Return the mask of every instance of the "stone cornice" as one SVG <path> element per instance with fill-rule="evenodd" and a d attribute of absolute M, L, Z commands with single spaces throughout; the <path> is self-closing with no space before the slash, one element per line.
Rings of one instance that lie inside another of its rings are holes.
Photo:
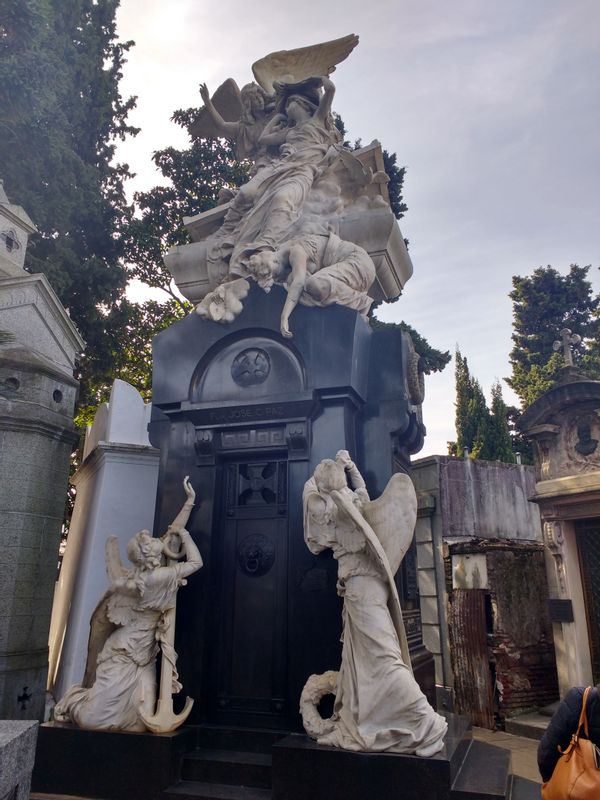
<path fill-rule="evenodd" d="M 72 445 L 78 442 L 80 434 L 73 427 L 69 428 L 47 422 L 17 417 L 0 415 L 0 430 L 37 434 L 62 442 Z"/>
<path fill-rule="evenodd" d="M 110 462 L 133 463 L 140 464 L 141 462 L 158 463 L 160 451 L 149 445 L 144 445 L 113 443 L 101 441 L 87 457 L 78 470 L 71 478 L 71 483 L 76 486 L 88 480 L 105 464 Z"/>
<path fill-rule="evenodd" d="M 577 475 L 573 475 L 537 482 L 535 486 L 535 494 L 530 499 L 536 502 L 540 502 L 546 499 L 553 499 L 564 497 L 570 497 L 587 493 L 592 492 L 600 491 L 600 471 L 595 471 Z"/>
<path fill-rule="evenodd" d="M 40 273 L 32 274 L 24 273 L 21 277 L 0 279 L 0 289 L 7 290 L 23 290 L 31 288 L 42 296 L 50 310 L 62 333 L 75 353 L 81 352 L 86 345 L 44 274 Z M 21 303 L 15 303 L 18 307 Z"/>

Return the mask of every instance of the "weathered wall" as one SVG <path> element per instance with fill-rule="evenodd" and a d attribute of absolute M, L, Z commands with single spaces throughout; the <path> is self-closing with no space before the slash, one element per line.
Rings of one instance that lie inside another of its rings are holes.
<path fill-rule="evenodd" d="M 532 467 L 492 462 L 446 457 L 437 457 L 439 466 L 440 498 L 445 536 L 476 536 L 482 538 L 504 538 L 542 541 L 542 537 L 538 507 L 527 499 L 534 493 L 535 475 Z"/>

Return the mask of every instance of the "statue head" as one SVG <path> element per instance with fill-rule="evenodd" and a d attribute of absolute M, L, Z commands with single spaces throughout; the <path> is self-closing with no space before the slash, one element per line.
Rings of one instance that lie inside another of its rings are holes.
<path fill-rule="evenodd" d="M 318 107 L 306 97 L 298 94 L 294 94 L 287 97 L 285 104 L 285 112 L 289 119 L 295 122 L 299 122 L 313 115 Z"/>
<path fill-rule="evenodd" d="M 241 88 L 241 96 L 242 114 L 241 118 L 243 122 L 251 123 L 255 122 L 265 115 L 265 109 L 269 101 L 273 102 L 273 97 L 268 94 L 264 89 L 252 81 Z"/>
<path fill-rule="evenodd" d="M 319 106 L 322 94 L 322 83 L 320 78 L 310 78 L 300 81 L 295 81 L 285 78 L 273 82 L 276 95 L 276 111 L 284 113 L 295 122 L 313 115 Z"/>
<path fill-rule="evenodd" d="M 268 293 L 271 289 L 275 281 L 275 277 L 277 273 L 279 264 L 277 254 L 272 251 L 264 250 L 252 254 L 248 260 L 248 270 L 262 289 Z"/>
<path fill-rule="evenodd" d="M 319 491 L 329 493 L 334 490 L 341 490 L 347 486 L 346 474 L 343 466 L 331 459 L 323 459 L 317 466 L 314 473 L 315 482 Z"/>
<path fill-rule="evenodd" d="M 137 567 L 144 569 L 153 569 L 160 566 L 162 562 L 163 548 L 163 544 L 161 540 L 153 537 L 148 530 L 142 530 L 129 540 L 126 549 L 129 560 Z"/>

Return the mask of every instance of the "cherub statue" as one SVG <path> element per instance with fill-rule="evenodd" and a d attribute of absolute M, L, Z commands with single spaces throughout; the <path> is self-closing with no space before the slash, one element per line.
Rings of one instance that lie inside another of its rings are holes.
<path fill-rule="evenodd" d="M 175 665 L 177 657 L 173 646 L 174 638 L 176 594 L 180 586 L 185 585 L 187 577 L 202 568 L 202 558 L 190 534 L 185 528 L 195 501 L 195 493 L 187 476 L 183 482 L 186 500 L 180 512 L 161 538 L 155 538 L 146 530 L 139 531 L 127 544 L 127 555 L 133 566 L 127 570 L 121 563 L 116 536 L 109 537 L 106 546 L 106 557 L 109 588 L 92 615 L 86 672 L 82 685 L 73 686 L 55 706 L 54 717 L 57 721 L 74 723 L 82 728 L 106 730 L 169 732 L 182 724 L 190 713 L 193 701 L 188 697 L 182 714 L 173 714 L 171 694 L 181 690 Z M 160 695 L 156 709 L 156 658 L 160 649 L 162 653 Z M 175 563 L 185 555 L 186 562 Z"/>
<path fill-rule="evenodd" d="M 344 625 L 342 659 L 339 675 L 310 676 L 303 694 L 305 728 L 319 743 L 356 751 L 415 753 L 422 756 L 432 756 L 442 749 L 447 723 L 428 703 L 413 676 L 394 575 L 412 540 L 417 508 L 415 491 L 407 475 L 394 474 L 379 500 L 370 501 L 363 478 L 347 452 L 343 450 L 337 453 L 335 460 L 322 460 L 305 486 L 303 495 L 305 543 L 314 554 L 330 548 L 338 564 L 338 592 L 344 599 Z M 310 712 L 324 693 L 333 689 L 336 695 L 333 717 L 315 727 Z"/>
<path fill-rule="evenodd" d="M 289 328 L 289 316 L 298 303 L 308 306 L 324 307 L 336 303 L 357 310 L 366 320 L 372 301 L 367 292 L 376 278 L 375 266 L 369 254 L 359 245 L 340 239 L 333 231 L 327 234 L 305 234 L 286 242 L 276 252 L 265 250 L 252 255 L 248 263 L 248 269 L 252 276 L 265 291 L 269 291 L 274 282 L 283 284 L 287 292 L 287 296 L 282 313 L 280 327 L 282 335 L 289 338 L 293 335 Z"/>

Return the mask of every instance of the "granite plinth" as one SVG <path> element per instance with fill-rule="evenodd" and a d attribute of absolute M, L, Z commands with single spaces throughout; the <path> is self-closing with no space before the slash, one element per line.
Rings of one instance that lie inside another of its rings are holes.
<path fill-rule="evenodd" d="M 162 790 L 178 779 L 184 753 L 195 746 L 194 730 L 184 728 L 169 734 L 132 733 L 83 730 L 70 725 L 47 723 L 40 726 L 32 783 L 32 789 L 37 792 L 74 795 L 97 798 L 101 800 L 159 800 Z"/>
<path fill-rule="evenodd" d="M 447 713 L 448 728 L 443 752 L 431 758 L 423 758 L 413 755 L 381 753 L 357 753 L 319 745 L 305 736 L 292 734 L 273 746 L 273 763 L 272 784 L 273 800 L 329 800 L 333 797 L 342 797 L 346 800 L 364 800 L 367 796 L 380 800 L 395 800 L 400 796 L 405 800 L 450 800 L 452 786 L 471 743 L 470 724 L 466 718 Z"/>
<path fill-rule="evenodd" d="M 31 775 L 34 763 L 35 749 L 38 723 L 34 721 L 1 720 L 0 725 L 0 797 L 18 800 L 28 800 L 31 780 Z"/>

